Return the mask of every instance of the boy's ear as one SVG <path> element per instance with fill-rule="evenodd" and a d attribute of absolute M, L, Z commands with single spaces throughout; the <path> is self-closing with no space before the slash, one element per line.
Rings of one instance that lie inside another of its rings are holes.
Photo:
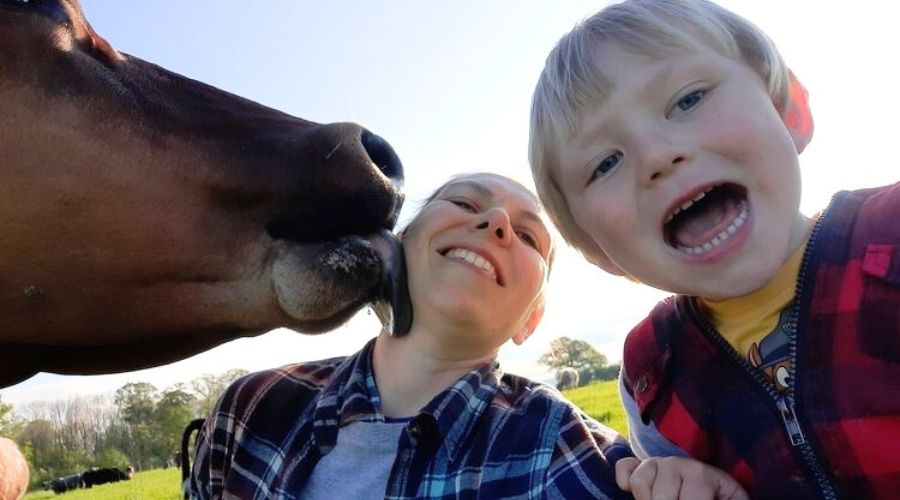
<path fill-rule="evenodd" d="M 513 337 L 513 342 L 517 345 L 521 345 L 535 330 L 543 317 L 545 306 L 544 298 L 541 297 L 538 304 L 535 307 L 525 324 L 522 330 Z"/>
<path fill-rule="evenodd" d="M 796 147 L 798 154 L 802 152 L 812 138 L 814 126 L 813 120 L 808 101 L 808 94 L 806 90 L 793 73 L 789 70 L 789 98 L 782 115 L 782 119 L 786 125 Z"/>

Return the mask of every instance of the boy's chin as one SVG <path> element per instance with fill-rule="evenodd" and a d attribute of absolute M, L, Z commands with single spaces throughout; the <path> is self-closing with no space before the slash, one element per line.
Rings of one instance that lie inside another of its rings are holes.
<path fill-rule="evenodd" d="M 694 295 L 710 301 L 721 301 L 735 299 L 746 296 L 758 291 L 763 288 L 775 277 L 778 267 L 771 271 L 761 270 L 743 275 L 743 276 L 738 275 L 726 277 L 719 281 L 706 283 L 707 286 L 697 287 L 696 293 L 689 294 Z"/>

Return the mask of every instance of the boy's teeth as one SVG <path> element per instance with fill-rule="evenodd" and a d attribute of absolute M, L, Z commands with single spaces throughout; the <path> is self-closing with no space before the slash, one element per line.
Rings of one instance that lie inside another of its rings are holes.
<path fill-rule="evenodd" d="M 488 261 L 470 250 L 458 248 L 454 248 L 446 253 L 446 257 L 463 260 L 484 270 L 492 277 L 496 278 L 496 272 L 494 266 Z"/>
<path fill-rule="evenodd" d="M 666 217 L 664 223 L 668 223 L 680 212 L 689 208 L 696 202 L 700 200 L 705 197 L 707 193 L 713 189 L 713 187 L 711 187 L 706 190 L 697 194 L 696 196 L 677 207 Z"/>
<path fill-rule="evenodd" d="M 691 247 L 679 246 L 677 249 L 690 255 L 701 255 L 719 246 L 734 234 L 745 223 L 749 213 L 746 204 L 741 204 L 741 209 L 739 215 L 734 219 L 730 225 L 718 234 L 714 236 L 711 240 L 701 245 Z"/>

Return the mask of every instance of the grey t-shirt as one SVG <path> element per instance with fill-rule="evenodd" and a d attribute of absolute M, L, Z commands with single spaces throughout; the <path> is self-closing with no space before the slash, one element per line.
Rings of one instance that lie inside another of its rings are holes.
<path fill-rule="evenodd" d="M 305 499 L 383 499 L 387 483 L 396 454 L 400 434 L 409 423 L 405 421 L 397 422 L 354 422 L 340 428 L 335 447 L 316 464 L 309 478 L 297 497 Z"/>

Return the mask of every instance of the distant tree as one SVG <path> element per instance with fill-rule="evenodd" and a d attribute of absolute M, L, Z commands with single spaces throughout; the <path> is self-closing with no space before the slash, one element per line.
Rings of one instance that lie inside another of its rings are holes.
<path fill-rule="evenodd" d="M 144 382 L 128 383 L 115 392 L 115 402 L 126 425 L 126 438 L 122 450 L 132 459 L 139 470 L 151 468 L 162 464 L 162 459 L 159 454 L 154 428 L 155 409 L 158 398 L 157 389 L 151 384 Z"/>
<path fill-rule="evenodd" d="M 612 365 L 608 365 L 604 367 L 599 370 L 592 373 L 592 380 L 614 380 L 618 378 L 621 367 L 619 363 Z"/>
<path fill-rule="evenodd" d="M 145 382 L 138 382 L 136 383 L 128 383 L 117 390 L 115 394 L 115 403 L 118 407 L 123 418 L 127 423 L 135 425 L 140 424 L 149 424 L 153 419 L 156 402 L 158 398 L 157 389 L 152 384 Z"/>
<path fill-rule="evenodd" d="M 25 443 L 28 445 L 32 456 L 32 464 L 37 468 L 47 468 L 54 452 L 56 441 L 55 434 L 51 422 L 48 420 L 39 419 L 41 420 L 33 420 L 28 423 L 20 435 L 20 444 Z"/>
<path fill-rule="evenodd" d="M 197 409 L 196 416 L 205 418 L 211 411 L 222 392 L 235 380 L 249 373 L 246 369 L 231 369 L 218 375 L 209 374 L 205 374 L 192 381 L 191 385 L 193 390 L 197 396 Z"/>
<path fill-rule="evenodd" d="M 590 344 L 583 340 L 573 339 L 564 336 L 556 339 L 551 342 L 549 351 L 540 357 L 538 362 L 556 371 L 558 376 L 562 369 L 571 367 L 579 373 L 579 384 L 583 385 L 594 379 L 596 373 L 600 373 L 607 364 L 607 357 L 594 349 Z"/>
<path fill-rule="evenodd" d="M 583 340 L 573 339 L 564 336 L 551 341 L 550 350 L 539 358 L 539 363 L 554 369 L 566 367 L 571 367 L 577 370 L 588 367 L 604 367 L 607 363 L 607 357 L 594 349 L 590 344 Z"/>
<path fill-rule="evenodd" d="M 15 439 L 22 430 L 25 424 L 21 419 L 17 417 L 14 411 L 13 405 L 2 401 L 2 396 L 0 396 L 0 436 Z"/>
<path fill-rule="evenodd" d="M 179 449 L 183 430 L 193 417 L 196 397 L 188 391 L 183 384 L 176 384 L 163 392 L 156 406 L 155 416 L 156 442 L 159 446 L 159 454 L 163 460 L 167 459 Z"/>

